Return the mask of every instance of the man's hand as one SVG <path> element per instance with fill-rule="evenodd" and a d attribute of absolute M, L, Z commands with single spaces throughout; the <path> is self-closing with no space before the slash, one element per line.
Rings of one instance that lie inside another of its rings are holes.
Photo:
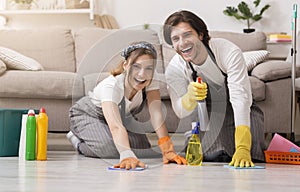
<path fill-rule="evenodd" d="M 202 83 L 194 82 L 190 82 L 187 93 L 182 97 L 182 104 L 185 109 L 189 111 L 193 110 L 196 106 L 198 101 L 205 99 L 207 96 L 207 84 L 203 82 Z"/>
<path fill-rule="evenodd" d="M 252 140 L 251 139 L 251 135 L 250 128 L 247 126 L 246 126 L 240 125 L 242 126 L 237 126 L 235 132 L 235 142 L 236 150 L 232 158 L 232 161 L 228 164 L 235 167 L 253 167 L 254 165 L 251 159 L 251 152 L 250 154 L 251 148 L 251 144 Z"/>

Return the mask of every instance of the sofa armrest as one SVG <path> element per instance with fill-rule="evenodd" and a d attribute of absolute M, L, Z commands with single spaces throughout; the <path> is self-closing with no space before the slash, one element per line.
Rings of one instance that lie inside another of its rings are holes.
<path fill-rule="evenodd" d="M 251 72 L 251 76 L 254 76 L 259 79 L 265 82 L 269 81 L 273 81 L 279 79 L 287 78 L 291 76 L 291 70 L 292 66 L 290 62 L 288 62 L 280 60 L 268 60 L 256 66 Z"/>

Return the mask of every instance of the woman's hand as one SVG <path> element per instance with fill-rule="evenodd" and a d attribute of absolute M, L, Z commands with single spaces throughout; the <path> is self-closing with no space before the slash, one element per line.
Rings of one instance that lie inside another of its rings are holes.
<path fill-rule="evenodd" d="M 129 157 L 122 160 L 122 161 L 115 165 L 114 164 L 114 168 L 119 168 L 128 170 L 131 169 L 135 169 L 136 167 L 140 167 L 145 168 L 145 164 L 137 159 L 138 158 L 133 157 Z"/>
<path fill-rule="evenodd" d="M 179 164 L 185 165 L 187 164 L 186 159 L 182 157 L 175 152 L 173 143 L 168 135 L 159 139 L 158 144 L 162 152 L 163 158 L 163 163 L 166 164 L 173 162 Z"/>

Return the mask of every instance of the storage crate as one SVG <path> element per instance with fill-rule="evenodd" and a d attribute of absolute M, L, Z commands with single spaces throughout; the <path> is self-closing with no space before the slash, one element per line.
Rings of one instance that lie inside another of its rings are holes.
<path fill-rule="evenodd" d="M 27 114 L 28 110 L 29 109 L 0 109 L 0 157 L 7 156 L 18 156 L 19 144 L 21 128 L 22 120 L 22 116 L 23 114 Z"/>
<path fill-rule="evenodd" d="M 300 153 L 292 152 L 283 152 L 269 151 L 265 151 L 265 158 L 267 163 L 272 163 L 285 164 L 289 164 L 300 165 Z"/>

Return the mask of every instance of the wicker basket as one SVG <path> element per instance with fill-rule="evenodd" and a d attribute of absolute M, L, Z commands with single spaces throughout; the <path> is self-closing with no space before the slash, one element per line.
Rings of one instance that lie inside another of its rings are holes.
<path fill-rule="evenodd" d="M 265 151 L 265 158 L 267 163 L 272 163 L 285 164 L 289 164 L 300 165 L 300 153 L 290 152 L 283 152 L 269 151 Z"/>
<path fill-rule="evenodd" d="M 87 1 L 83 1 L 85 2 L 80 3 L 80 0 L 68 0 L 64 1 L 66 2 L 66 8 L 69 9 L 85 9 L 89 8 L 89 2 Z"/>

